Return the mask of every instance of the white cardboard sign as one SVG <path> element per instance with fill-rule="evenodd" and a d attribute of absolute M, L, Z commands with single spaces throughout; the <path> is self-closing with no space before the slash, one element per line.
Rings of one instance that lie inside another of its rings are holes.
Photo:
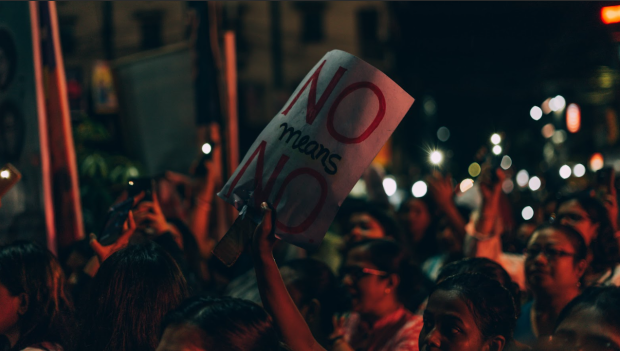
<path fill-rule="evenodd" d="M 383 73 L 360 59 L 343 51 L 335 50 L 327 53 L 306 76 L 282 109 L 264 129 L 253 144 L 237 169 L 218 195 L 241 211 L 245 205 L 259 210 L 261 202 L 266 201 L 276 208 L 276 237 L 305 248 L 318 246 L 334 218 L 342 202 L 400 122 L 415 100 Z"/>

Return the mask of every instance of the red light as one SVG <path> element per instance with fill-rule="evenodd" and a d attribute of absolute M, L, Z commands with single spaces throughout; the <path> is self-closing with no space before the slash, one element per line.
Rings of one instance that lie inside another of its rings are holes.
<path fill-rule="evenodd" d="M 579 108 L 576 104 L 572 103 L 568 106 L 566 114 L 566 122 L 568 131 L 572 133 L 576 133 L 580 128 L 580 121 L 581 117 Z"/>
<path fill-rule="evenodd" d="M 596 153 L 591 156 L 590 163 L 590 167 L 592 171 L 598 171 L 598 170 L 603 168 L 604 164 L 604 160 L 602 154 L 598 153 Z"/>
<path fill-rule="evenodd" d="M 611 6 L 603 7 L 601 11 L 601 15 L 602 21 L 606 24 L 616 23 L 620 22 L 620 5 L 616 6 Z"/>

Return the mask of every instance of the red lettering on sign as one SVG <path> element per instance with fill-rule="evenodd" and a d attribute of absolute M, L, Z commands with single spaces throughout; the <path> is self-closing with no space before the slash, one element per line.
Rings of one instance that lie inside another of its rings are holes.
<path fill-rule="evenodd" d="M 317 203 L 307 218 L 300 224 L 296 226 L 290 227 L 276 220 L 276 228 L 287 233 L 294 234 L 298 234 L 303 232 L 315 221 L 323 207 L 327 196 L 328 186 L 324 177 L 317 171 L 310 168 L 304 167 L 305 168 L 300 168 L 293 171 L 285 178 L 276 196 L 273 206 L 277 208 L 286 187 L 293 179 L 301 175 L 306 174 L 311 176 L 316 179 L 321 187 L 321 193 Z"/>
<path fill-rule="evenodd" d="M 263 189 L 262 185 L 264 162 L 264 158 L 265 150 L 267 145 L 266 141 L 262 141 L 243 166 L 230 185 L 228 192 L 226 193 L 226 197 L 230 197 L 232 191 L 255 157 L 257 157 L 256 168 L 254 176 L 254 194 L 253 194 L 255 205 L 258 208 L 263 201 L 267 201 L 268 197 L 272 190 L 278 175 L 280 174 L 284 166 L 290 157 L 286 155 L 282 155 L 271 175 L 264 189 Z"/>
<path fill-rule="evenodd" d="M 381 90 L 374 84 L 370 82 L 359 82 L 350 85 L 341 92 L 335 100 L 328 113 L 327 120 L 327 129 L 331 136 L 338 141 L 347 144 L 351 144 L 360 143 L 367 139 L 371 135 L 381 122 L 385 114 L 386 108 L 386 104 L 384 96 Z M 379 107 L 376 115 L 374 119 L 367 129 L 361 135 L 352 138 L 344 136 L 335 130 L 334 123 L 335 113 L 341 101 L 348 95 L 361 88 L 368 88 L 376 95 L 379 101 Z"/>
<path fill-rule="evenodd" d="M 297 101 L 300 96 L 305 90 L 309 83 L 311 83 L 311 85 L 308 97 L 306 117 L 306 123 L 312 124 L 318 114 L 322 108 L 331 93 L 345 72 L 345 68 L 341 67 L 340 66 L 323 93 L 317 103 L 316 98 L 316 92 L 317 84 L 321 70 L 326 62 L 325 59 L 313 74 L 306 82 L 302 88 L 288 106 L 282 113 L 283 115 L 287 115 L 292 107 Z"/>

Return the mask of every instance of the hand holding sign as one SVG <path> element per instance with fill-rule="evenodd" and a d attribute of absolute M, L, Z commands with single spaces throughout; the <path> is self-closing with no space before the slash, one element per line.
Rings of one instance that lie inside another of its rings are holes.
<path fill-rule="evenodd" d="M 395 129 L 413 102 L 412 98 L 384 74 L 365 62 L 345 52 L 335 50 L 326 54 L 304 79 L 284 107 L 265 128 L 254 143 L 235 172 L 218 195 L 241 211 L 246 206 L 257 210 L 262 202 L 271 203 L 278 214 L 274 224 L 276 237 L 302 247 L 318 246 L 334 217 L 340 205 L 372 160 Z M 257 223 L 261 217 L 252 218 Z M 259 211 L 247 211 L 249 215 Z"/>

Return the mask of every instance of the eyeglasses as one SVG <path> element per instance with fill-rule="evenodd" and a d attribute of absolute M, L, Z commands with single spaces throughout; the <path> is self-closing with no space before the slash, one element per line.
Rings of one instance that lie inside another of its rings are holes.
<path fill-rule="evenodd" d="M 589 217 L 574 213 L 564 213 L 562 214 L 558 214 L 553 217 L 551 217 L 551 221 L 556 223 L 560 223 L 565 218 L 568 222 L 573 223 L 579 222 L 589 218 Z"/>
<path fill-rule="evenodd" d="M 576 255 L 575 253 L 571 253 L 564 251 L 555 249 L 548 247 L 542 248 L 529 248 L 523 251 L 525 255 L 526 255 L 528 259 L 533 259 L 537 257 L 541 252 L 548 260 L 556 260 L 562 257 L 575 257 Z"/>
<path fill-rule="evenodd" d="M 388 272 L 383 271 L 364 267 L 354 266 L 343 267 L 340 271 L 340 275 L 343 279 L 347 275 L 356 282 L 365 276 L 371 275 L 378 276 L 387 276 Z"/>

